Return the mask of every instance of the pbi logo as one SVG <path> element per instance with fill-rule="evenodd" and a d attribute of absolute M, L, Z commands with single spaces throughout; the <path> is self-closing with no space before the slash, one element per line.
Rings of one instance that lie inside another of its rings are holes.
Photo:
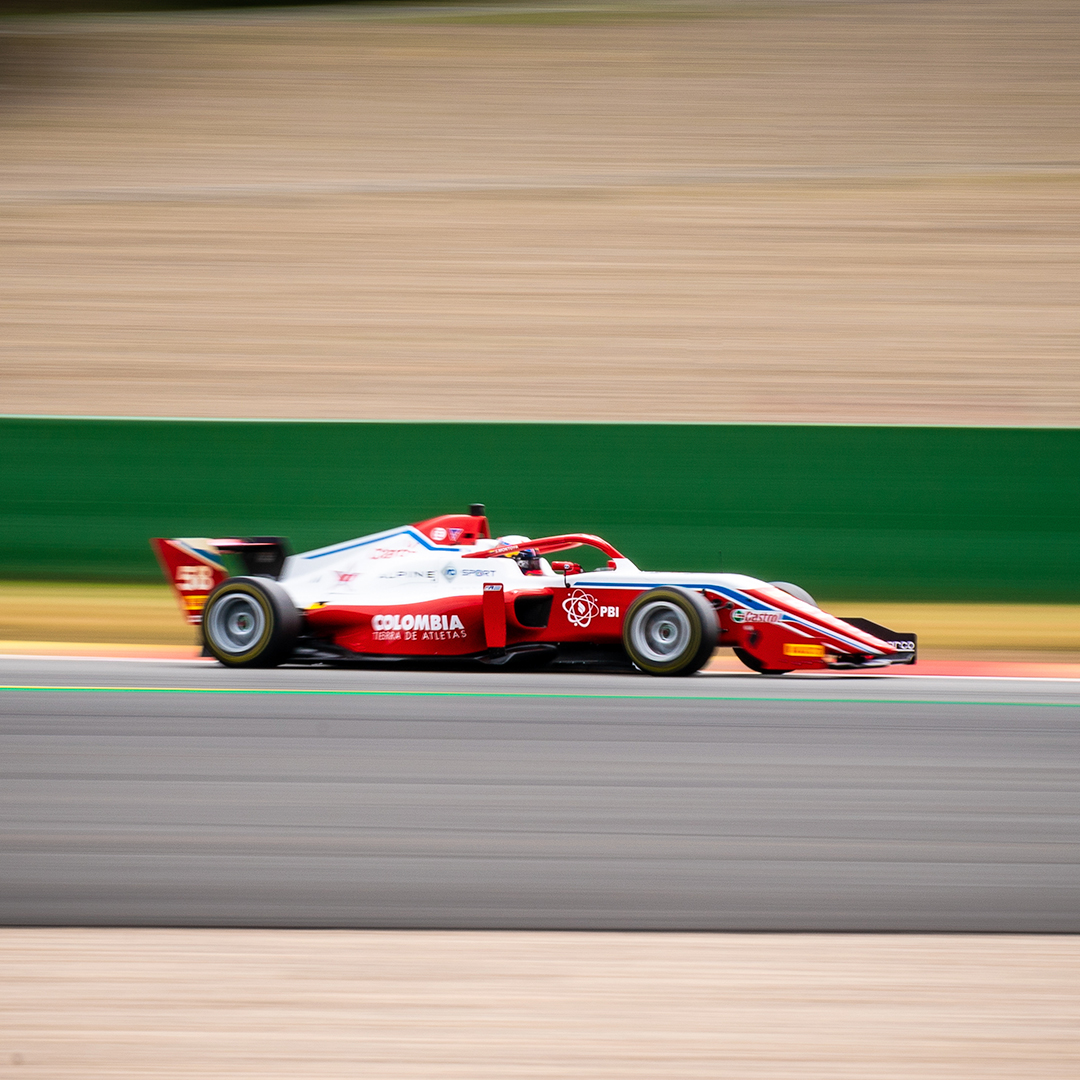
<path fill-rule="evenodd" d="M 587 628 L 594 619 L 612 617 L 617 618 L 621 612 L 619 607 L 600 605 L 592 594 L 579 590 L 574 590 L 563 602 L 562 606 L 571 625 L 581 628 Z"/>

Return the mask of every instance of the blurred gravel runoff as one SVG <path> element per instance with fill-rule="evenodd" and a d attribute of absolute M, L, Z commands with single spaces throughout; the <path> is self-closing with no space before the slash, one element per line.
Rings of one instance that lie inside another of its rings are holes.
<path fill-rule="evenodd" d="M 805 1080 L 943 1080 L 951 1078 L 1074 1080 L 1080 1064 L 1080 941 L 1077 937 L 633 934 L 71 929 L 0 929 L 0 1070 L 11 1061 L 10 1076 L 55 1080 L 138 1077 L 420 1080 L 529 1080 L 569 1076 L 586 1080 Z"/>
<path fill-rule="evenodd" d="M 1080 171 L 1075 130 L 1080 107 L 1080 23 L 1072 0 L 990 3 L 689 3 L 449 7 L 409 5 L 8 21 L 0 23 L 3 255 L 0 267 L 0 393 L 6 413 L 449 419 L 781 420 L 1075 425 L 1080 419 Z"/>

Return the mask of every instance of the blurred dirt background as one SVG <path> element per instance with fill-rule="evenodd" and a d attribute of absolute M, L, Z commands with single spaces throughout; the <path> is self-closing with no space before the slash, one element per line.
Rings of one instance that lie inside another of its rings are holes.
<path fill-rule="evenodd" d="M 597 3 L 371 7 L 0 20 L 0 408 L 4 413 L 441 419 L 486 418 L 1075 424 L 1080 421 L 1080 11 L 1075 0 L 940 2 Z"/>
<path fill-rule="evenodd" d="M 871 935 L 748 935 L 5 929 L 0 931 L 0 1074 L 30 1078 L 218 1077 L 513 1078 L 671 1078 L 914 1080 L 963 1077 L 1073 1080 L 1080 1065 L 1080 939 L 1063 937 Z"/>

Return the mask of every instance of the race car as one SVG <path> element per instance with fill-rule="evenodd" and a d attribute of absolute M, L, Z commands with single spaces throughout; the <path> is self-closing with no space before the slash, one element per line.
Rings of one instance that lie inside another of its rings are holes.
<path fill-rule="evenodd" d="M 797 585 L 734 574 L 643 571 L 602 538 L 584 532 L 532 539 L 518 534 L 492 538 L 484 505 L 472 504 L 467 514 L 448 514 L 294 555 L 283 538 L 156 538 L 150 541 L 190 623 L 200 627 L 205 653 L 229 667 L 267 667 L 287 663 L 472 663 L 521 668 L 549 665 L 638 670 L 656 676 L 684 676 L 699 671 L 718 647 L 729 647 L 749 669 L 764 674 L 916 663 L 917 635 L 894 632 L 865 619 L 832 617 Z M 581 547 L 595 549 L 607 564 L 589 571 L 571 561 L 550 561 L 546 557 Z M 244 573 L 231 575 L 225 559 L 233 560 Z"/>

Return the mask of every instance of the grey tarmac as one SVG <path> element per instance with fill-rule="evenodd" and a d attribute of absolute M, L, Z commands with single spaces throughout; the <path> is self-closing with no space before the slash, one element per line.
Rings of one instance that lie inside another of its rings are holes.
<path fill-rule="evenodd" d="M 305 669 L 230 672 L 211 663 L 0 659 L 0 923 L 15 925 L 188 926 L 495 929 L 1077 932 L 1080 918 L 1080 684 L 1066 681 L 865 675 L 785 677 L 716 674 L 669 681 L 640 676 Z"/>

